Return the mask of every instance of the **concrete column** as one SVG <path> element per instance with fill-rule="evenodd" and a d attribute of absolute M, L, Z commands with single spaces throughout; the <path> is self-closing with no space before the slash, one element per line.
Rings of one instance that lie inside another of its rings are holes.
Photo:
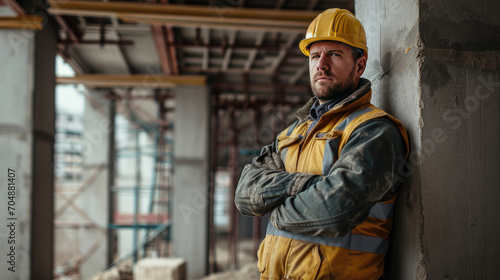
<path fill-rule="evenodd" d="M 107 230 L 108 217 L 109 213 L 107 212 L 109 196 L 107 184 L 108 184 L 108 154 L 109 142 L 110 128 L 111 124 L 109 120 L 109 105 L 110 101 L 103 96 L 107 93 L 102 91 L 89 90 L 89 95 L 93 102 L 86 98 L 85 111 L 83 117 L 83 178 L 87 178 L 97 173 L 97 177 L 81 194 L 78 203 L 84 212 L 102 229 Z M 82 279 L 87 279 L 100 271 L 105 270 L 107 259 L 107 231 L 103 231 L 96 228 L 80 228 L 79 239 L 79 246 L 80 256 L 84 256 L 91 251 L 92 253 L 88 259 L 81 264 L 80 271 Z"/>
<path fill-rule="evenodd" d="M 173 251 L 174 257 L 183 257 L 187 262 L 188 279 L 198 279 L 207 273 L 208 223 L 208 173 L 209 161 L 208 157 L 209 137 L 209 93 L 207 87 L 182 87 L 175 90 L 176 98 L 174 136 L 174 177 L 172 225 L 173 237 Z"/>
<path fill-rule="evenodd" d="M 34 40 L 34 33 L 26 31 L 1 29 L 0 34 L 0 60 L 3 65 L 0 69 L 0 82 L 2 86 L 0 108 L 0 158 L 0 179 L 2 183 L 0 198 L 0 204 L 2 208 L 0 212 L 0 251 L 1 255 L 0 268 L 3 279 L 30 279 L 31 210 L 31 199 L 33 171 L 32 167 L 33 137 L 33 104 Z M 15 190 L 13 215 L 9 215 L 7 207 L 8 203 L 8 169 L 13 170 L 15 175 Z M 11 230 L 7 226 L 11 217 L 17 219 L 12 221 L 16 226 Z M 11 246 L 14 247 L 15 258 L 7 257 L 11 252 Z M 10 264 L 6 261 L 15 260 Z M 11 271 L 7 270 L 12 267 Z"/>
<path fill-rule="evenodd" d="M 417 2 L 409 0 L 398 1 L 368 0 L 357 0 L 356 5 L 356 15 L 362 22 L 366 30 L 369 53 L 367 67 L 364 76 L 372 81 L 373 103 L 392 114 L 402 121 L 409 133 L 412 151 L 412 158 L 411 173 L 402 175 L 411 175 L 400 189 L 394 220 L 391 250 L 388 255 L 388 267 L 393 275 L 399 275 L 393 279 L 425 279 L 424 254 L 421 241 L 422 227 L 421 183 L 419 162 L 421 139 L 421 98 L 419 44 L 419 18 Z"/>
<path fill-rule="evenodd" d="M 500 77 L 498 70 L 500 63 L 500 42 L 498 38 L 500 4 L 489 1 L 438 1 L 422 0 L 418 2 L 407 0 L 402 1 L 358 0 L 356 4 L 357 17 L 364 23 L 368 35 L 369 59 L 366 75 L 374 82 L 374 103 L 398 117 L 406 126 L 409 132 L 412 146 L 409 169 L 401 174 L 410 176 L 401 189 L 395 214 L 392 247 L 386 267 L 392 279 L 497 279 L 500 275 L 495 266 L 500 262 L 500 218 L 496 214 L 500 209 L 496 200 L 500 195 L 499 155 L 500 129 Z"/>
<path fill-rule="evenodd" d="M 54 100 L 56 36 L 55 29 L 49 20 L 42 31 L 0 29 L 0 60 L 2 64 L 0 71 L 1 96 L 0 109 L 0 154 L 1 160 L 0 177 L 2 188 L 0 198 L 0 205 L 5 206 L 0 212 L 1 223 L 0 232 L 0 243 L 2 279 L 52 279 L 53 249 L 53 153 L 55 122 L 55 104 Z M 10 186 L 12 193 L 8 193 Z"/>
<path fill-rule="evenodd" d="M 423 123 L 422 132 L 422 176 L 423 235 L 422 241 L 426 256 L 425 261 L 428 279 L 499 279 L 500 273 L 497 266 L 500 262 L 500 222 L 499 210 L 500 184 L 500 112 L 500 39 L 497 34 L 500 29 L 500 3 L 496 1 L 438 1 L 421 0 L 420 5 L 420 31 L 424 54 L 421 70 L 421 84 L 423 105 L 422 112 Z"/>

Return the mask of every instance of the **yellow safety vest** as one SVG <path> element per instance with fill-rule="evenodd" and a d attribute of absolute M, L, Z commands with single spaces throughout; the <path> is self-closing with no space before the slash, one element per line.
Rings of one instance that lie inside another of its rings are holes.
<path fill-rule="evenodd" d="M 378 202 L 371 208 L 368 218 L 362 223 L 357 226 L 346 235 L 338 237 L 316 236 L 295 233 L 278 229 L 269 223 L 265 240 L 260 244 L 258 266 L 261 273 L 261 279 L 346 279 L 355 280 L 379 279 L 383 273 L 385 255 L 389 245 L 389 237 L 392 226 L 392 214 L 396 195 L 386 200 Z M 404 127 L 398 120 L 370 103 L 371 91 L 359 99 L 346 106 L 335 107 L 323 115 L 319 123 L 307 134 L 307 130 L 312 121 L 292 125 L 278 136 L 278 147 L 287 172 L 302 172 L 327 175 L 340 154 L 342 149 L 349 139 L 352 132 L 360 125 L 369 120 L 382 117 L 386 117 L 392 120 L 397 126 L 405 142 L 407 152 L 409 148 L 408 136 Z M 274 278 L 277 274 L 281 278 Z"/>

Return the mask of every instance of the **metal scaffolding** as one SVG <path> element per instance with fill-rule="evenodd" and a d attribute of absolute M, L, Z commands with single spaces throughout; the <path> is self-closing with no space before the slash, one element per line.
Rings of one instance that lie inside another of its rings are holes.
<path fill-rule="evenodd" d="M 111 266 L 131 258 L 133 263 L 144 257 L 151 256 L 165 257 L 170 255 L 169 249 L 171 224 L 170 220 L 171 206 L 172 178 L 173 171 L 172 162 L 173 141 L 166 137 L 166 131 L 172 129 L 172 125 L 167 124 L 166 115 L 167 110 L 164 104 L 167 96 L 158 91 L 155 95 L 158 107 L 157 119 L 162 121 L 151 123 L 142 121 L 130 104 L 131 97 L 127 100 L 120 100 L 115 97 L 118 102 L 123 102 L 128 111 L 128 123 L 115 126 L 115 134 L 121 129 L 120 135 L 127 134 L 133 137 L 132 145 L 116 148 L 113 154 L 113 158 L 110 164 L 116 164 L 123 160 L 134 166 L 134 176 L 132 184 L 124 184 L 126 179 L 120 178 L 120 174 L 115 175 L 115 180 L 110 186 L 110 199 L 114 205 L 110 208 L 111 220 L 109 226 L 110 234 L 108 242 L 113 245 L 111 253 L 117 253 L 117 245 L 115 239 L 122 230 L 132 230 L 132 247 L 128 253 L 115 256 L 108 256 L 109 264 Z M 142 167 L 149 162 L 153 164 L 152 173 L 149 177 L 150 183 L 145 182 L 147 177 Z M 128 202 L 132 199 L 132 213 L 122 213 L 119 205 Z M 122 140 L 115 137 L 113 141 L 117 142 Z M 146 142 L 153 140 L 152 145 Z"/>
<path fill-rule="evenodd" d="M 209 199 L 210 197 L 209 210 L 209 272 L 217 272 L 218 266 L 223 265 L 217 262 L 216 250 L 218 239 L 218 233 L 214 221 L 214 200 L 216 184 L 215 179 L 217 173 L 221 170 L 227 170 L 229 177 L 228 207 L 229 225 L 227 232 L 228 253 L 229 257 L 227 267 L 235 269 L 239 267 L 238 253 L 240 238 L 240 229 L 239 214 L 234 204 L 234 196 L 236 188 L 243 165 L 253 157 L 259 154 L 263 144 L 270 144 L 277 134 L 285 128 L 293 117 L 294 109 L 304 104 L 306 100 L 299 100 L 295 102 L 286 101 L 284 88 L 275 88 L 275 95 L 269 98 L 257 99 L 250 99 L 248 95 L 244 100 L 230 99 L 221 99 L 225 88 L 214 82 L 212 90 L 211 109 L 211 153 Z M 255 257 L 262 237 L 261 218 L 253 218 L 252 223 L 253 253 Z M 271 133 L 263 138 L 263 125 L 264 121 L 269 126 L 265 129 Z"/>

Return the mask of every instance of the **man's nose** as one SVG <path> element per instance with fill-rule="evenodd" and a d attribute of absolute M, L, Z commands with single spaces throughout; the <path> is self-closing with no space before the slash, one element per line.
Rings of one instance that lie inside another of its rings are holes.
<path fill-rule="evenodd" d="M 317 65 L 317 70 L 329 70 L 328 57 L 329 56 L 325 54 L 321 54 L 323 55 L 320 55 Z"/>

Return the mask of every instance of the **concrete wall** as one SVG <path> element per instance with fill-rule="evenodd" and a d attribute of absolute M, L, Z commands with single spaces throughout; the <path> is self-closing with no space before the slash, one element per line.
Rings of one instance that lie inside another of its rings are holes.
<path fill-rule="evenodd" d="M 173 224 L 172 228 L 173 234 L 173 256 L 184 258 L 187 262 L 188 279 L 196 279 L 205 275 L 207 271 L 208 225 L 208 172 L 209 122 L 210 118 L 209 109 L 209 93 L 206 87 L 180 87 L 175 90 L 175 99 L 176 103 L 174 135 L 174 178 L 173 201 Z"/>
<path fill-rule="evenodd" d="M 366 74 L 374 83 L 374 102 L 400 119 L 409 131 L 412 147 L 407 181 L 401 189 L 396 210 L 392 244 L 387 267 L 391 279 L 497 279 L 500 274 L 494 265 L 500 263 L 500 226 L 496 198 L 500 197 L 500 176 L 499 137 L 500 76 L 497 71 L 500 64 L 499 41 L 499 4 L 488 1 L 438 1 L 423 0 L 387 1 L 360 0 L 356 2 L 356 16 L 363 21 L 367 32 L 370 55 Z"/>
<path fill-rule="evenodd" d="M 1 99 L 0 108 L 0 137 L 1 177 L 4 187 L 0 196 L 0 204 L 5 206 L 0 215 L 3 226 L 0 231 L 0 243 L 2 279 L 52 279 L 53 247 L 53 229 L 52 225 L 53 211 L 53 151 L 55 124 L 55 106 L 54 97 L 55 75 L 55 30 L 49 20 L 43 31 L 35 32 L 28 30 L 0 30 L 0 62 L 2 66 L 0 70 Z M 11 187 L 12 193 L 8 193 L 8 183 L 15 183 L 15 189 Z M 9 169 L 13 170 L 11 176 L 15 174 L 15 180 L 9 181 Z M 13 207 L 8 210 L 7 205 Z"/>
<path fill-rule="evenodd" d="M 0 212 L 0 220 L 1 224 L 0 231 L 0 270 L 2 274 L 2 279 L 30 279 L 30 273 L 31 213 L 31 190 L 33 172 L 32 168 L 33 128 L 32 113 L 34 83 L 33 79 L 34 63 L 34 33 L 27 31 L 0 29 L 0 61 L 2 65 L 0 69 L 1 100 L 0 105 L 0 178 L 2 185 L 0 197 L 0 204 L 2 208 Z M 8 168 L 15 170 L 15 215 L 11 216 L 7 213 L 8 197 Z M 6 262 L 11 258 L 6 256 L 10 253 L 10 246 L 15 246 L 15 273 L 7 269 L 12 266 Z M 8 244 L 11 231 L 8 227 L 10 217 L 17 218 L 13 235 L 15 244 Z"/>
<path fill-rule="evenodd" d="M 395 214 L 395 226 L 393 231 L 391 251 L 388 256 L 390 264 L 388 268 L 395 279 L 425 279 L 423 264 L 424 255 L 421 242 L 422 223 L 421 184 L 419 164 L 421 136 L 421 92 L 419 82 L 419 69 L 420 65 L 419 50 L 419 18 L 417 2 L 410 0 L 398 1 L 369 0 L 365 1 L 356 1 L 356 15 L 363 23 L 367 36 L 369 52 L 369 58 L 364 76 L 372 81 L 373 96 L 372 102 L 398 118 L 406 127 L 409 135 L 413 153 L 410 176 L 401 189 Z"/>
<path fill-rule="evenodd" d="M 498 35 L 500 28 L 500 3 L 489 1 L 437 1 L 420 0 L 420 26 L 424 58 L 421 68 L 421 82 L 423 105 L 422 151 L 426 159 L 422 164 L 422 198 L 424 225 L 422 240 L 426 255 L 425 262 L 429 279 L 499 279 L 500 273 L 496 267 L 500 262 L 500 217 L 496 214 L 500 209 L 497 199 L 500 195 L 500 156 L 499 152 L 500 136 L 500 75 L 498 71 L 500 64 L 500 39 Z M 438 140 L 433 136 L 441 134 Z"/>

